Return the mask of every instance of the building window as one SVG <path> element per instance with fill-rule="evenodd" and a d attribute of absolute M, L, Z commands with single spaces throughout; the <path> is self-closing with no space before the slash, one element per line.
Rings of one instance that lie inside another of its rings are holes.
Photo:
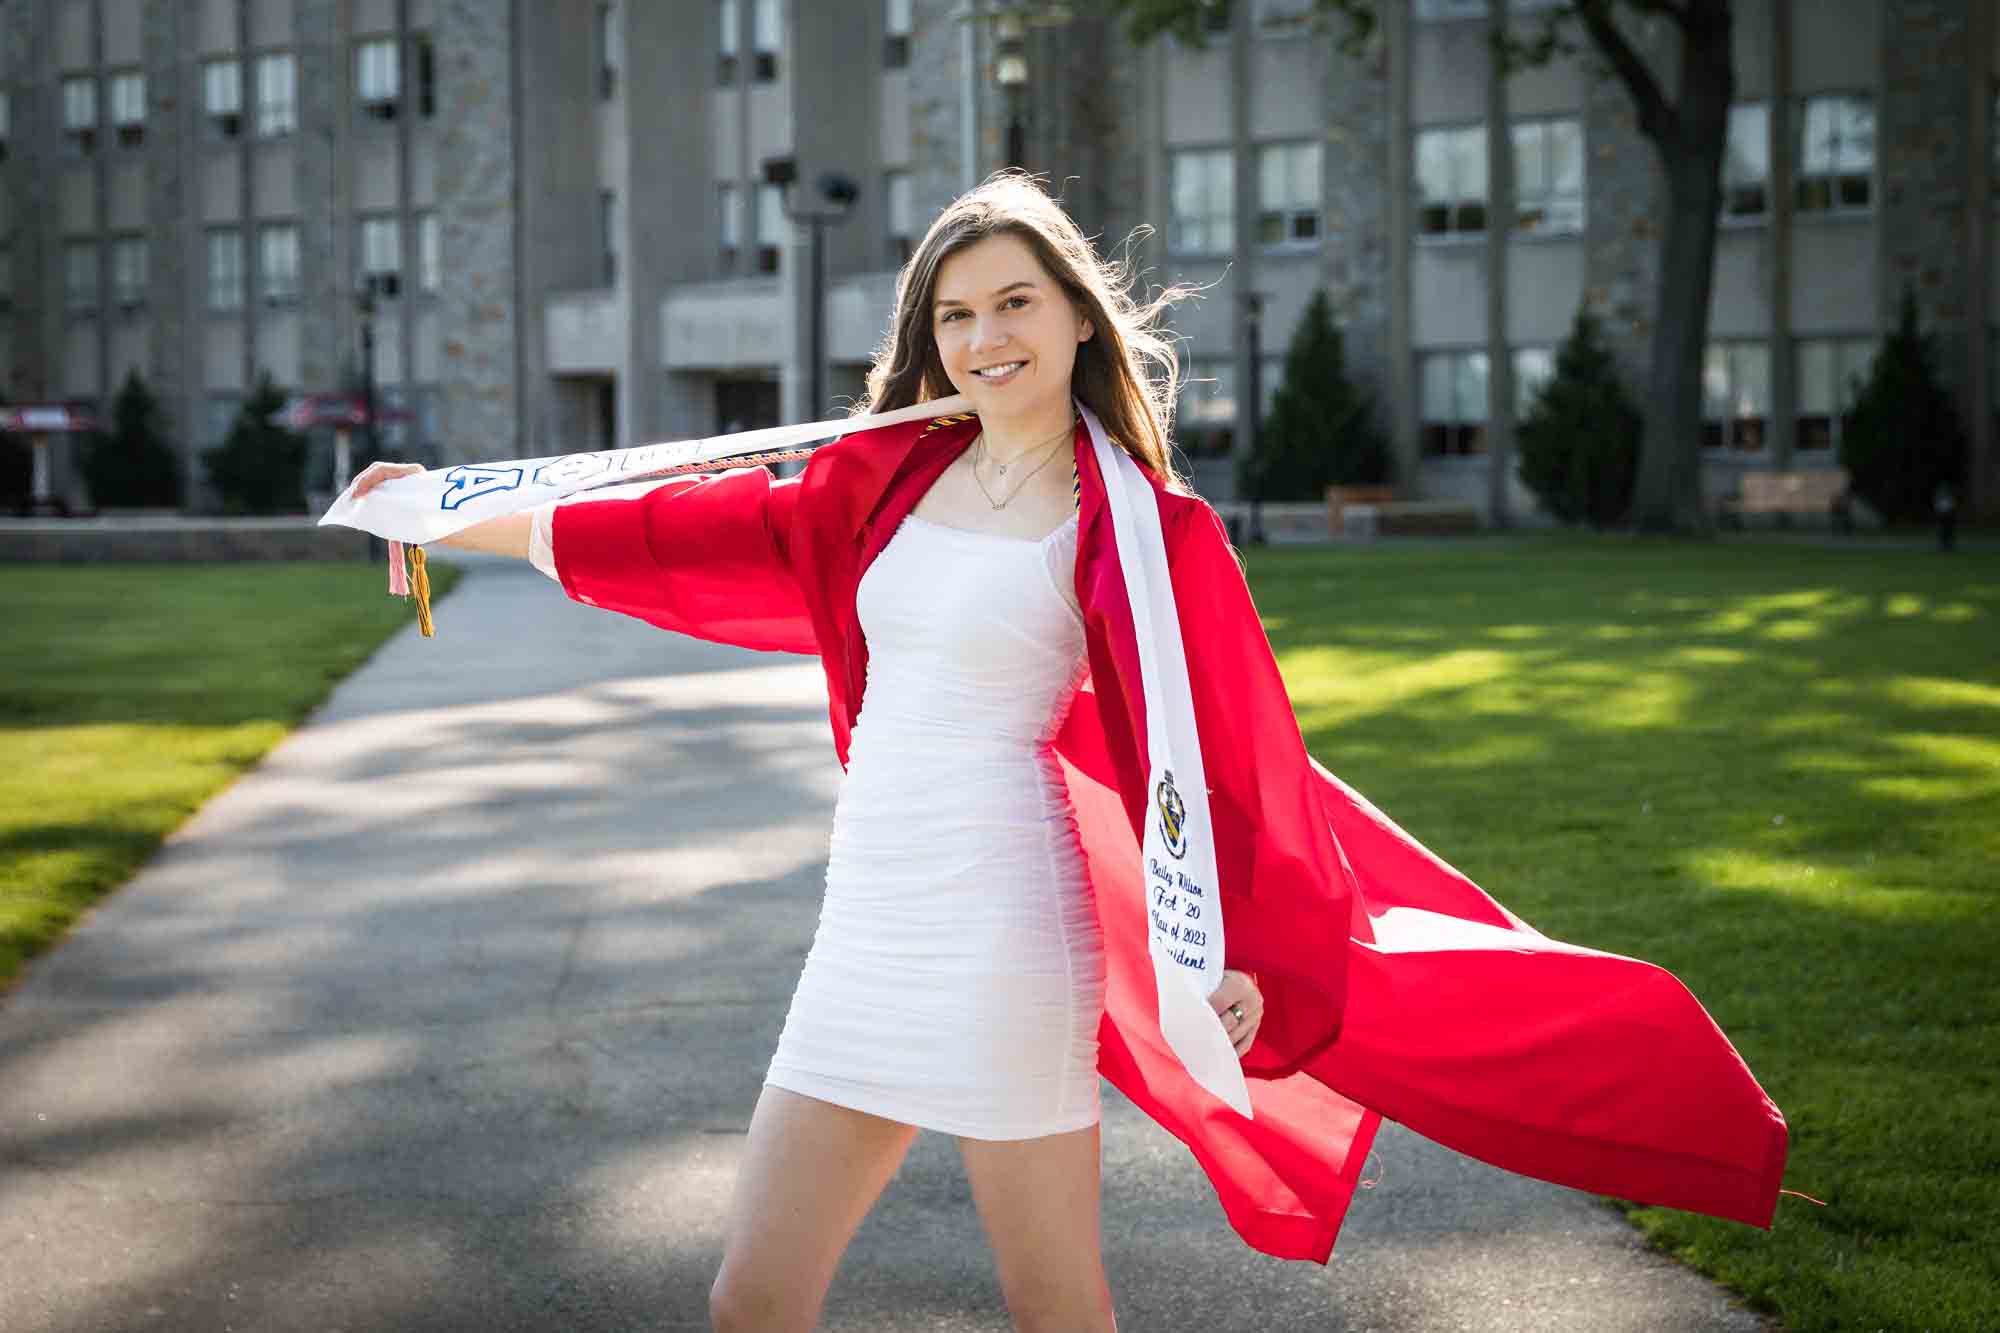
<path fill-rule="evenodd" d="M 768 274 L 779 272 L 780 239 L 784 232 L 783 187 L 761 183 L 758 187 L 756 217 L 757 271 Z"/>
<path fill-rule="evenodd" d="M 1321 145 L 1315 142 L 1261 146 L 1257 151 L 1259 191 L 1257 228 L 1259 244 L 1266 247 L 1304 247 L 1318 244 L 1321 231 Z"/>
<path fill-rule="evenodd" d="M 1489 360 L 1485 351 L 1449 351 L 1420 355 L 1422 453 L 1430 457 L 1484 455 L 1487 445 Z"/>
<path fill-rule="evenodd" d="M 402 254 L 400 222 L 393 215 L 361 218 L 359 225 L 359 243 L 360 271 L 362 280 L 377 296 L 386 298 L 399 296 Z"/>
<path fill-rule="evenodd" d="M 434 44 L 428 34 L 418 34 L 411 39 L 413 47 L 416 68 L 417 112 L 420 117 L 430 119 L 436 116 L 437 90 L 436 64 Z"/>
<path fill-rule="evenodd" d="M 742 222 L 740 192 L 733 183 L 723 183 L 718 186 L 718 206 L 719 268 L 724 273 L 734 272 L 741 243 Z"/>
<path fill-rule="evenodd" d="M 355 49 L 355 80 L 356 98 L 366 113 L 381 119 L 392 119 L 397 115 L 400 96 L 400 65 L 398 45 L 393 38 L 374 38 L 360 42 Z"/>
<path fill-rule="evenodd" d="M 1415 0 L 1415 17 L 1418 22 L 1437 22 L 1472 19 L 1484 19 L 1490 10 L 1487 0 Z M 1568 0 L 1510 0 L 1509 13 L 1514 16 L 1529 12 L 1554 8 Z"/>
<path fill-rule="evenodd" d="M 908 67 L 912 24 L 912 0 L 886 0 L 885 17 L 884 68 L 901 69 Z"/>
<path fill-rule="evenodd" d="M 1866 212 L 1870 207 L 1875 154 L 1875 118 L 1872 100 L 1865 96 L 1830 96 L 1807 99 L 1803 105 L 1796 196 L 1798 211 L 1832 213 Z"/>
<path fill-rule="evenodd" d="M 141 72 L 128 71 L 112 75 L 109 82 L 112 123 L 119 143 L 124 146 L 138 146 L 144 142 L 146 114 L 146 76 Z"/>
<path fill-rule="evenodd" d="M 754 82 L 773 82 L 778 76 L 778 59 L 783 47 L 781 0 L 753 0 Z"/>
<path fill-rule="evenodd" d="M 1704 405 L 1703 443 L 1705 448 L 1742 453 L 1755 453 L 1765 449 L 1770 398 L 1769 349 L 1761 342 L 1712 343 L 1706 348 L 1703 373 Z"/>
<path fill-rule="evenodd" d="M 0 312 L 11 310 L 13 303 L 13 275 L 12 252 L 8 247 L 0 244 Z"/>
<path fill-rule="evenodd" d="M 293 134 L 297 128 L 297 70 L 295 57 L 290 52 L 260 56 L 256 62 L 256 81 L 257 95 L 256 132 L 261 137 L 270 138 Z"/>
<path fill-rule="evenodd" d="M 122 309 L 130 310 L 145 304 L 148 284 L 148 242 L 143 236 L 123 236 L 113 240 L 111 253 L 114 302 Z"/>
<path fill-rule="evenodd" d="M 241 233 L 232 227 L 210 230 L 207 236 L 208 308 L 218 311 L 240 310 L 244 297 L 243 250 Z"/>
<path fill-rule="evenodd" d="M 718 0 L 718 52 L 717 81 L 719 86 L 733 85 L 737 78 L 739 50 L 740 20 L 737 0 Z"/>
<path fill-rule="evenodd" d="M 436 212 L 426 211 L 417 216 L 419 247 L 420 291 L 433 294 L 441 288 L 441 232 Z"/>
<path fill-rule="evenodd" d="M 64 245 L 65 307 L 73 314 L 86 315 L 96 312 L 100 299 L 100 259 L 96 242 L 71 242 Z"/>
<path fill-rule="evenodd" d="M 895 170 L 885 174 L 887 249 L 888 262 L 899 267 L 908 261 L 913 247 L 913 209 L 911 176 L 907 170 Z"/>
<path fill-rule="evenodd" d="M 1765 103 L 1734 105 L 1730 106 L 1722 176 L 1722 214 L 1725 219 L 1761 219 L 1767 214 L 1769 182 L 1769 110 Z"/>
<path fill-rule="evenodd" d="M 236 395 L 215 394 L 208 397 L 207 404 L 207 424 L 209 440 L 217 444 L 224 443 L 235 426 L 241 409 L 241 401 Z"/>
<path fill-rule="evenodd" d="M 0 87 L 0 162 L 5 162 L 7 155 L 8 142 L 11 136 L 11 96 L 6 89 Z"/>
<path fill-rule="evenodd" d="M 1529 415 L 1541 390 L 1554 378 L 1555 354 L 1551 347 L 1522 347 L 1514 350 L 1513 359 L 1515 398 L 1515 420 L 1520 421 Z"/>
<path fill-rule="evenodd" d="M 263 299 L 268 305 L 295 302 L 300 297 L 300 229 L 295 223 L 279 223 L 262 226 L 259 237 L 260 287 Z"/>
<path fill-rule="evenodd" d="M 614 7 L 611 3 L 601 3 L 596 6 L 595 29 L 595 53 L 598 75 L 598 96 L 600 100 L 611 100 L 616 93 L 619 62 L 616 49 L 618 35 Z"/>
<path fill-rule="evenodd" d="M 1315 5 L 1314 0 L 1255 0 L 1253 19 L 1257 31 L 1262 35 L 1276 37 L 1299 35 L 1312 24 Z"/>
<path fill-rule="evenodd" d="M 1176 443 L 1189 458 L 1226 456 L 1231 452 L 1237 417 L 1233 362 L 1224 359 L 1198 358 L 1189 360 L 1186 376 L 1182 382 L 1175 416 L 1174 435 Z"/>
<path fill-rule="evenodd" d="M 1226 149 L 1174 152 L 1170 161 L 1171 197 L 1170 245 L 1173 250 L 1189 254 L 1217 254 L 1232 251 L 1234 243 L 1233 228 L 1234 214 L 1232 153 Z"/>
<path fill-rule="evenodd" d="M 1584 153 L 1581 123 L 1574 118 L 1518 122 L 1511 127 L 1515 166 L 1517 226 L 1520 231 L 1538 235 L 1579 234 L 1584 226 Z"/>
<path fill-rule="evenodd" d="M 406 458 L 410 432 L 407 412 L 409 403 L 406 386 L 399 384 L 378 384 L 376 388 L 378 410 L 385 419 L 379 424 L 378 431 L 382 449 L 390 458 Z"/>
<path fill-rule="evenodd" d="M 209 61 L 203 68 L 203 85 L 204 111 L 214 133 L 223 138 L 237 138 L 241 128 L 242 96 L 241 65 L 235 60 Z"/>
<path fill-rule="evenodd" d="M 1879 346 L 1875 338 L 1801 340 L 1796 344 L 1798 399 L 1795 446 L 1799 450 L 1837 450 L 1841 440 L 1842 419 L 1852 408 Z"/>
<path fill-rule="evenodd" d="M 72 146 L 84 153 L 92 151 L 95 145 L 98 117 L 97 83 L 93 77 L 69 77 L 62 81 L 64 126 L 65 135 Z"/>
<path fill-rule="evenodd" d="M 618 276 L 620 213 L 617 191 L 601 190 L 599 215 L 600 231 L 601 272 L 602 284 L 607 287 L 616 285 Z"/>
<path fill-rule="evenodd" d="M 1423 235 L 1443 235 L 1484 232 L 1486 225 L 1488 180 L 1485 127 L 1475 126 L 1422 130 L 1415 135 L 1416 175 L 1420 198 L 1418 230 Z"/>

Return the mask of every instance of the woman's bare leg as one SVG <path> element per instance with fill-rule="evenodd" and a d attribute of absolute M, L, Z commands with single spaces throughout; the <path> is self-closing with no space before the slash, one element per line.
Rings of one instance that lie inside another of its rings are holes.
<path fill-rule="evenodd" d="M 1101 1256 L 1099 1216 L 1099 1128 L 1018 1141 L 958 1140 L 978 1210 L 993 1247 L 1001 1284 L 1016 1328 L 1024 1332 L 1116 1330 L 1113 1308 Z"/>
<path fill-rule="evenodd" d="M 749 1126 L 745 1160 L 736 1181 L 723 1263 L 711 1291 L 711 1319 L 716 1330 L 811 1330 L 841 1256 L 859 1225 L 901 1163 L 916 1132 L 909 1126 L 765 1085 Z"/>

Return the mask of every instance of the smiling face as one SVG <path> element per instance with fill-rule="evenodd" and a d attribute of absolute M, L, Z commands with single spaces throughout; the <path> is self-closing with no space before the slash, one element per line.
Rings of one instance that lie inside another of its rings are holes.
<path fill-rule="evenodd" d="M 945 259 L 939 267 L 931 322 L 939 360 L 954 389 L 968 396 L 983 419 L 992 424 L 1065 419 L 1069 410 L 1072 374 L 1079 344 L 1092 338 L 1093 329 L 1021 238 L 1005 233 L 989 236 Z"/>

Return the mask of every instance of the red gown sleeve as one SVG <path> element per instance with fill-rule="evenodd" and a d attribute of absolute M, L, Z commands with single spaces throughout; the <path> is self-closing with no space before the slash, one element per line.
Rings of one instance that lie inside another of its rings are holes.
<path fill-rule="evenodd" d="M 566 503 L 555 510 L 552 542 L 558 576 L 567 595 L 582 603 L 633 616 L 659 627 L 719 643 L 759 650 L 818 654 L 817 636 L 792 554 L 791 532 L 801 479 L 777 480 L 762 466 L 714 474 L 672 478 L 636 496 Z"/>

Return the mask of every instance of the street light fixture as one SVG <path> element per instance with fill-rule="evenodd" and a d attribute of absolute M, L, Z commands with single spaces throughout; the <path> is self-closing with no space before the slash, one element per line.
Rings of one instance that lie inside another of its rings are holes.
<path fill-rule="evenodd" d="M 993 30 L 996 46 L 994 77 L 1006 94 L 1009 117 L 1007 136 L 1007 166 L 1015 168 L 1023 167 L 1025 155 L 1022 104 L 1028 73 L 1025 45 L 1025 24 L 1020 14 L 1009 12 L 996 16 Z"/>
<path fill-rule="evenodd" d="M 861 191 L 853 179 L 835 172 L 821 173 L 815 188 L 823 206 L 796 210 L 792 201 L 792 187 L 799 182 L 795 158 L 767 158 L 762 163 L 764 182 L 782 189 L 784 215 L 793 222 L 805 222 L 810 226 L 809 285 L 810 297 L 809 412 L 819 414 L 825 407 L 825 373 L 823 228 L 846 220 Z"/>

